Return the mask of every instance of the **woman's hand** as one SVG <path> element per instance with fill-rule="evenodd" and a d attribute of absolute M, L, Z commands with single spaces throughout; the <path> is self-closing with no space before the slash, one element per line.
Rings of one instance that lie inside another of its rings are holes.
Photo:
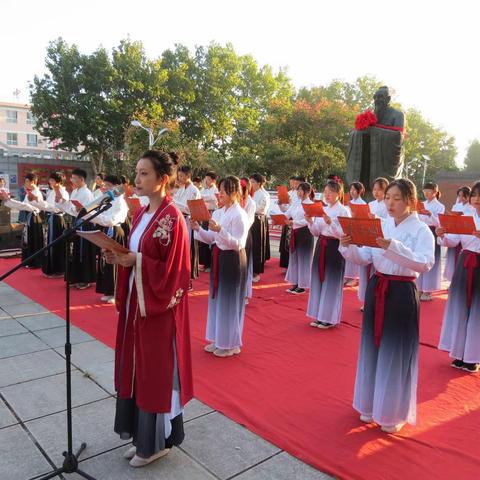
<path fill-rule="evenodd" d="M 323 217 L 323 219 L 327 225 L 331 225 L 332 221 L 332 220 L 328 215 L 324 214 Z"/>
<path fill-rule="evenodd" d="M 190 223 L 191 229 L 198 232 L 200 230 L 200 226 L 198 222 L 199 221 L 194 220 L 190 220 Z"/>
<path fill-rule="evenodd" d="M 421 215 L 430 216 L 433 214 L 430 211 L 425 209 L 426 210 L 422 210 L 419 212 Z"/>
<path fill-rule="evenodd" d="M 351 244 L 352 238 L 351 236 L 343 234 L 340 238 L 340 245 L 343 246 L 347 247 Z"/>
<path fill-rule="evenodd" d="M 386 250 L 388 249 L 391 243 L 391 241 L 390 239 L 380 238 L 380 237 L 376 239 L 377 244 L 383 249 Z"/>
<path fill-rule="evenodd" d="M 373 219 L 377 218 L 375 214 L 373 213 L 369 213 L 368 216 L 369 219 Z"/>
<path fill-rule="evenodd" d="M 221 225 L 220 225 L 213 220 L 211 219 L 209 222 L 209 229 L 214 232 L 217 233 L 219 233 L 221 229 Z"/>
<path fill-rule="evenodd" d="M 476 238 L 480 238 L 480 231 L 476 230 L 476 232 L 475 230 L 473 234 Z"/>
<path fill-rule="evenodd" d="M 305 215 L 304 217 L 307 222 L 307 223 L 312 224 L 313 224 L 313 218 L 310 216 L 306 214 Z"/>
<path fill-rule="evenodd" d="M 5 200 L 5 201 L 9 200 L 9 196 L 7 192 L 5 191 L 0 190 L 0 198 L 1 200 Z"/>
<path fill-rule="evenodd" d="M 436 235 L 442 238 L 443 238 L 446 232 L 446 229 L 442 227 L 437 227 L 435 230 Z"/>
<path fill-rule="evenodd" d="M 105 258 L 105 261 L 110 264 L 120 265 L 124 267 L 130 267 L 135 265 L 136 261 L 136 253 L 132 252 L 124 253 L 120 253 L 108 250 L 103 250 L 102 248 L 102 252 Z"/>

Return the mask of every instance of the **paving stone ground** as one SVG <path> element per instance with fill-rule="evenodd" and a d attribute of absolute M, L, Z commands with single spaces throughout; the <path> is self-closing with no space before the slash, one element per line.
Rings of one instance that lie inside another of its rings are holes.
<path fill-rule="evenodd" d="M 99 480 L 230 480 L 325 480 L 333 478 L 310 467 L 195 399 L 187 405 L 184 413 L 186 438 L 180 448 L 175 448 L 163 459 L 143 469 L 132 469 L 121 456 L 130 444 L 121 440 L 113 431 L 114 406 L 113 385 L 113 351 L 79 329 L 72 327 L 73 361 L 72 385 L 73 403 L 74 448 L 84 441 L 89 445 L 81 458 L 80 469 Z M 64 335 L 64 321 L 4 283 L 0 283 L 0 480 L 35 480 L 61 465 L 66 444 L 65 364 L 63 355 Z M 81 479 L 77 474 L 65 475 L 65 479 Z"/>

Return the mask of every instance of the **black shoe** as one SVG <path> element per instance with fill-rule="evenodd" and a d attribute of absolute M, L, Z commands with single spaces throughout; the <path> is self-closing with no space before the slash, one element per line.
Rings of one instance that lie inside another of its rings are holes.
<path fill-rule="evenodd" d="M 296 289 L 297 289 L 297 285 L 295 285 L 290 288 L 286 290 L 286 292 L 291 293 L 295 293 Z"/>
<path fill-rule="evenodd" d="M 193 285 L 192 280 L 190 280 L 189 285 L 188 291 L 193 291 Z"/>
<path fill-rule="evenodd" d="M 480 364 L 478 363 L 464 363 L 463 370 L 468 372 L 471 373 L 478 373 L 480 370 Z"/>
<path fill-rule="evenodd" d="M 295 288 L 292 292 L 292 293 L 297 294 L 301 294 L 305 293 L 305 289 L 301 288 L 297 288 L 299 287 Z"/>
<path fill-rule="evenodd" d="M 456 359 L 449 365 L 451 366 L 458 369 L 463 369 L 465 365 L 465 364 L 462 360 Z"/>

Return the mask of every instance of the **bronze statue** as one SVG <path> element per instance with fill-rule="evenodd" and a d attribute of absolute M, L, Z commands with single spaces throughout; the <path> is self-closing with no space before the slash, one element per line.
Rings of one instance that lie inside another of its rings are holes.
<path fill-rule="evenodd" d="M 405 117 L 404 113 L 389 106 L 391 98 L 387 87 L 383 86 L 374 94 L 374 101 L 375 107 L 374 114 L 370 111 L 364 112 L 357 117 L 356 124 L 356 129 L 351 132 L 347 157 L 347 184 L 357 181 L 361 181 L 369 193 L 373 182 L 377 177 L 385 177 L 390 181 L 402 177 L 403 167 L 403 145 L 405 126 Z"/>

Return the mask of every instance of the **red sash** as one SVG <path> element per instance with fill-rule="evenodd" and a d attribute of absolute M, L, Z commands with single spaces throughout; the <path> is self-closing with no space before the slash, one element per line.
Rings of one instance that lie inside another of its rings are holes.
<path fill-rule="evenodd" d="M 214 244 L 212 252 L 212 260 L 213 276 L 213 280 L 212 297 L 214 300 L 218 288 L 219 258 L 220 250 L 216 244 Z"/>
<path fill-rule="evenodd" d="M 413 277 L 389 275 L 383 274 L 379 272 L 374 272 L 378 279 L 375 288 L 375 305 L 374 328 L 374 337 L 375 345 L 378 349 L 380 345 L 383 329 L 386 294 L 387 294 L 390 281 L 410 282 L 414 283 L 416 279 Z"/>
<path fill-rule="evenodd" d="M 318 242 L 320 242 L 319 253 L 319 275 L 320 283 L 323 283 L 325 278 L 325 264 L 326 250 L 328 243 L 329 240 L 336 240 L 336 238 L 332 237 L 324 236 L 320 235 L 322 236 L 319 236 Z"/>
<path fill-rule="evenodd" d="M 467 308 L 470 309 L 472 303 L 473 291 L 473 275 L 475 270 L 478 266 L 478 258 L 480 255 L 480 253 L 475 252 L 467 250 L 463 250 L 464 256 L 464 267 L 467 271 L 467 293 L 466 300 Z"/>

